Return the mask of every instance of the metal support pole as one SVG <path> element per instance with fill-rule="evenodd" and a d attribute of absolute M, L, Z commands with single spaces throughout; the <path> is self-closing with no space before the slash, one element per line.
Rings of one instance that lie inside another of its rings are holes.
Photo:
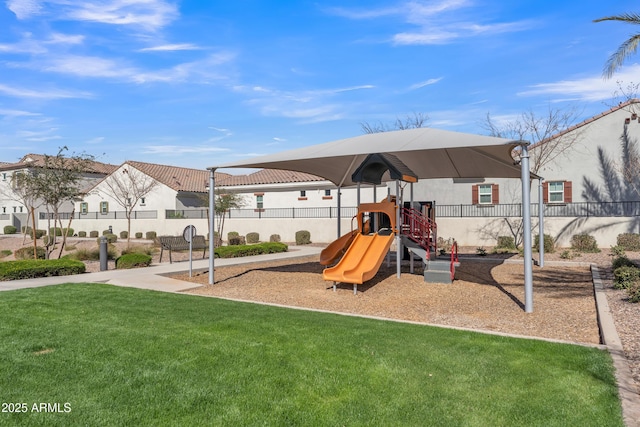
<path fill-rule="evenodd" d="M 396 252 L 397 274 L 397 278 L 401 278 L 401 261 L 402 245 L 400 235 L 400 226 L 401 228 L 400 219 L 400 207 L 402 202 L 400 196 L 400 189 L 399 180 L 396 180 Z"/>
<path fill-rule="evenodd" d="M 341 188 L 342 187 L 338 186 L 337 191 L 337 238 L 341 237 Z"/>
<path fill-rule="evenodd" d="M 524 275 L 525 297 L 525 312 L 529 313 L 533 312 L 533 294 L 532 271 L 532 247 L 531 224 L 530 193 L 530 179 L 529 162 L 528 143 L 524 143 L 521 147 L 521 174 L 523 217 L 523 234 L 524 256 Z"/>
<path fill-rule="evenodd" d="M 414 191 L 413 182 L 411 182 L 410 185 L 410 209 L 413 209 L 414 197 Z M 413 252 L 409 251 L 410 267 L 410 273 L 413 274 L 414 272 L 414 259 Z"/>
<path fill-rule="evenodd" d="M 539 267 L 542 268 L 544 267 L 544 215 L 543 192 L 543 179 L 541 178 L 539 179 L 538 198 L 538 209 L 539 231 Z"/>
<path fill-rule="evenodd" d="M 214 178 L 215 168 L 210 169 L 209 186 L 209 277 L 209 285 L 214 285 L 215 251 L 215 239 L 216 241 L 215 231 L 215 176 Z"/>

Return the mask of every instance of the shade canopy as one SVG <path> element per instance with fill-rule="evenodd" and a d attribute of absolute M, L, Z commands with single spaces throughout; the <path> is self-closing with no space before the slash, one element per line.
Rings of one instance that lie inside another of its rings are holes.
<path fill-rule="evenodd" d="M 388 153 L 396 157 L 421 179 L 442 178 L 520 178 L 521 170 L 512 157 L 513 149 L 527 142 L 427 128 L 412 129 L 361 135 L 331 142 L 214 166 L 208 169 L 227 168 L 261 168 L 291 170 L 313 174 L 324 178 L 341 187 L 353 185 L 352 175 L 370 153 Z"/>

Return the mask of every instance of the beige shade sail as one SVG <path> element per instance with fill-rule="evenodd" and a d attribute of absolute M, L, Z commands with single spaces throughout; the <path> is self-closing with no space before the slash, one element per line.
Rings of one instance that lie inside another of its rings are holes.
<path fill-rule="evenodd" d="M 499 138 L 448 131 L 431 128 L 412 129 L 362 135 L 354 137 L 224 164 L 213 166 L 209 169 L 226 168 L 261 168 L 291 170 L 313 174 L 324 178 L 341 187 L 355 185 L 350 177 L 370 153 L 386 153 L 394 155 L 421 179 L 440 178 L 521 178 L 521 168 L 514 160 L 512 154 L 517 147 L 529 143 Z"/>

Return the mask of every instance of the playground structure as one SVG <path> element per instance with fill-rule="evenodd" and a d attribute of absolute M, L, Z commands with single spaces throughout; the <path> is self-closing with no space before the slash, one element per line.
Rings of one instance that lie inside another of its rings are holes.
<path fill-rule="evenodd" d="M 397 262 L 399 275 L 400 256 L 403 247 L 407 249 L 410 262 L 410 272 L 414 270 L 414 255 L 424 263 L 424 277 L 426 282 L 437 283 L 452 283 L 455 275 L 455 267 L 459 265 L 455 241 L 452 248 L 450 261 L 436 259 L 437 251 L 437 229 L 432 209 L 423 212 L 426 204 L 413 202 L 413 183 L 417 181 L 416 176 L 399 160 L 390 154 L 370 154 L 352 176 L 352 180 L 358 183 L 358 195 L 361 181 L 379 185 L 384 173 L 389 172 L 390 177 L 396 180 L 396 196 L 390 196 L 378 203 L 359 203 L 357 215 L 352 219 L 352 229 L 327 246 L 321 253 L 320 264 L 328 266 L 337 260 L 335 265 L 326 268 L 323 272 L 323 280 L 333 281 L 334 292 L 338 283 L 352 283 L 355 295 L 358 284 L 362 284 L 375 276 L 385 258 L 389 256 L 392 243 L 396 241 Z M 400 180 L 411 184 L 411 200 L 403 205 L 399 187 Z M 353 219 L 357 219 L 357 229 L 353 227 Z"/>

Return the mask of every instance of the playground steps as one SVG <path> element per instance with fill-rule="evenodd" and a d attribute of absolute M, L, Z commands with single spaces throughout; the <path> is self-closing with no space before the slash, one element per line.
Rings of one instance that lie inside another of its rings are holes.
<path fill-rule="evenodd" d="M 435 252 L 427 252 L 426 250 L 410 239 L 403 237 L 402 242 L 404 246 L 408 249 L 411 254 L 415 254 L 421 259 L 425 266 L 424 271 L 424 280 L 428 283 L 439 283 L 452 284 L 452 275 L 455 275 L 455 268 L 459 266 L 459 261 L 452 264 L 450 260 L 440 260 L 435 258 Z"/>

